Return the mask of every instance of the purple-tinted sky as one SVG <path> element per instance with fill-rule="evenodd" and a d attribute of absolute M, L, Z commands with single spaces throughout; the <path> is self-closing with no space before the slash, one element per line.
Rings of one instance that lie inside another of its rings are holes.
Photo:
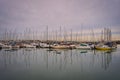
<path fill-rule="evenodd" d="M 109 27 L 118 33 L 120 33 L 120 0 L 0 0 L 0 30 L 13 28 L 14 29 L 22 30 L 28 28 L 39 30 L 44 30 L 46 25 L 48 25 L 49 29 L 56 29 L 60 27 L 61 26 L 66 28 L 67 29 L 71 28 L 77 30 L 81 29 L 81 25 L 83 25 L 82 27 L 86 29 L 92 28 L 97 29 L 103 28 L 105 27 Z"/>

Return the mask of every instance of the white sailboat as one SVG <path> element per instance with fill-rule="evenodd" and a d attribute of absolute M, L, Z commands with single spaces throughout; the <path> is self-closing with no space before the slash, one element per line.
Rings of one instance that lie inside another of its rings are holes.
<path fill-rule="evenodd" d="M 80 44 L 75 46 L 76 49 L 84 49 L 87 50 L 85 49 L 90 50 L 91 48 L 91 46 L 85 43 L 80 43 Z"/>
<path fill-rule="evenodd" d="M 50 46 L 52 47 L 50 48 L 57 49 L 69 49 L 71 47 L 67 45 L 63 45 L 55 44 Z"/>
<path fill-rule="evenodd" d="M 40 43 L 40 47 L 43 48 L 50 48 L 50 45 L 46 43 Z"/>
<path fill-rule="evenodd" d="M 2 48 L 3 49 L 8 48 L 12 48 L 12 46 L 0 43 L 0 45 Z"/>
<path fill-rule="evenodd" d="M 36 46 L 28 44 L 23 44 L 21 45 L 25 48 L 36 48 Z"/>

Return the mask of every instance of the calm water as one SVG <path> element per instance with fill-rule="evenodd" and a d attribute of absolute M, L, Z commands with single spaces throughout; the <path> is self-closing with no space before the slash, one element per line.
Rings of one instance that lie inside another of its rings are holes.
<path fill-rule="evenodd" d="M 118 47 L 117 50 L 109 51 L 96 51 L 70 50 L 56 50 L 50 51 L 47 49 L 22 49 L 15 51 L 9 51 L 1 50 L 0 53 L 0 80 L 120 80 L 120 47 Z"/>

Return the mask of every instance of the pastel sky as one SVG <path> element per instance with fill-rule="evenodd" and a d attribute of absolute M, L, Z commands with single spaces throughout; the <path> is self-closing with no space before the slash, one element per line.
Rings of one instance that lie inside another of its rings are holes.
<path fill-rule="evenodd" d="M 42 31 L 46 29 L 45 28 L 47 25 L 51 31 L 52 30 L 59 29 L 60 26 L 63 27 L 68 30 L 71 29 L 73 29 L 73 31 L 80 31 L 81 27 L 87 31 L 91 30 L 89 29 L 94 29 L 94 31 L 99 32 L 105 27 L 109 27 L 112 31 L 116 37 L 116 38 L 120 39 L 120 0 L 0 0 L 0 31 L 1 33 L 5 31 L 6 29 L 9 30 L 9 29 L 11 30 L 22 31 L 26 29 L 26 28 L 30 28 L 32 30 Z"/>

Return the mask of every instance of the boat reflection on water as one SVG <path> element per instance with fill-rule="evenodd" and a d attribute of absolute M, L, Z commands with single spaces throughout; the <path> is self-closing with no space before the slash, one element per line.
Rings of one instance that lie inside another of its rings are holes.
<path fill-rule="evenodd" d="M 87 50 L 81 50 L 80 53 L 87 53 L 89 51 Z"/>
<path fill-rule="evenodd" d="M 45 77 L 42 79 L 46 79 L 46 77 L 54 79 L 56 79 L 55 76 L 58 78 L 63 75 L 67 77 L 66 78 L 67 80 L 69 76 L 70 77 L 75 78 L 73 77 L 77 74 L 74 74 L 78 72 L 81 77 L 83 76 L 81 75 L 90 74 L 88 75 L 95 73 L 96 75 L 103 71 L 103 73 L 108 71 L 110 64 L 112 65 L 111 63 L 113 56 L 116 51 L 117 50 L 112 51 L 108 51 L 90 50 L 79 50 L 75 49 L 71 50 L 55 49 L 33 49 L 29 50 L 23 49 L 18 49 L 20 50 L 12 51 L 7 51 L 1 50 L 0 53 L 0 72 L 1 70 L 0 74 L 2 74 L 4 72 L 6 74 L 12 75 L 11 74 L 16 74 L 17 78 L 20 78 L 20 75 L 28 76 L 29 73 L 36 74 L 28 77 L 32 78 L 33 77 L 35 78 L 35 75 L 38 75 L 39 79 L 41 79 L 40 77 L 44 75 Z M 11 71 L 11 73 L 7 73 L 7 71 Z M 69 74 L 75 75 L 73 76 L 67 75 Z M 21 79 L 25 79 L 24 77 Z M 78 79 L 80 79 L 79 77 Z"/>
<path fill-rule="evenodd" d="M 15 52 L 7 51 L 3 51 L 5 50 L 0 51 L 0 69 L 2 68 L 6 68 L 10 66 L 12 66 L 16 67 L 21 66 L 21 68 L 36 67 L 44 68 L 45 70 L 45 67 L 48 68 L 54 69 L 59 68 L 57 69 L 65 70 L 69 67 L 73 68 L 77 66 L 78 68 L 83 67 L 82 69 L 84 70 L 85 67 L 85 69 L 87 68 L 91 68 L 95 67 L 97 68 L 101 66 L 101 68 L 105 69 L 106 70 L 109 66 L 110 63 L 112 59 L 112 51 L 108 50 L 110 51 L 102 51 L 94 50 L 96 51 L 88 50 L 65 50 L 53 49 L 49 50 L 45 49 L 36 49 L 32 50 L 20 49 L 22 50 L 13 51 Z M 86 54 L 81 54 L 84 53 Z M 57 55 L 58 54 L 60 55 Z"/>
<path fill-rule="evenodd" d="M 112 52 L 116 50 L 105 50 L 101 51 L 100 49 L 100 51 L 98 50 L 94 53 L 99 53 L 97 54 L 101 53 L 101 55 L 99 59 L 101 62 L 101 67 L 106 70 L 109 66 L 109 65 L 112 60 Z"/>

